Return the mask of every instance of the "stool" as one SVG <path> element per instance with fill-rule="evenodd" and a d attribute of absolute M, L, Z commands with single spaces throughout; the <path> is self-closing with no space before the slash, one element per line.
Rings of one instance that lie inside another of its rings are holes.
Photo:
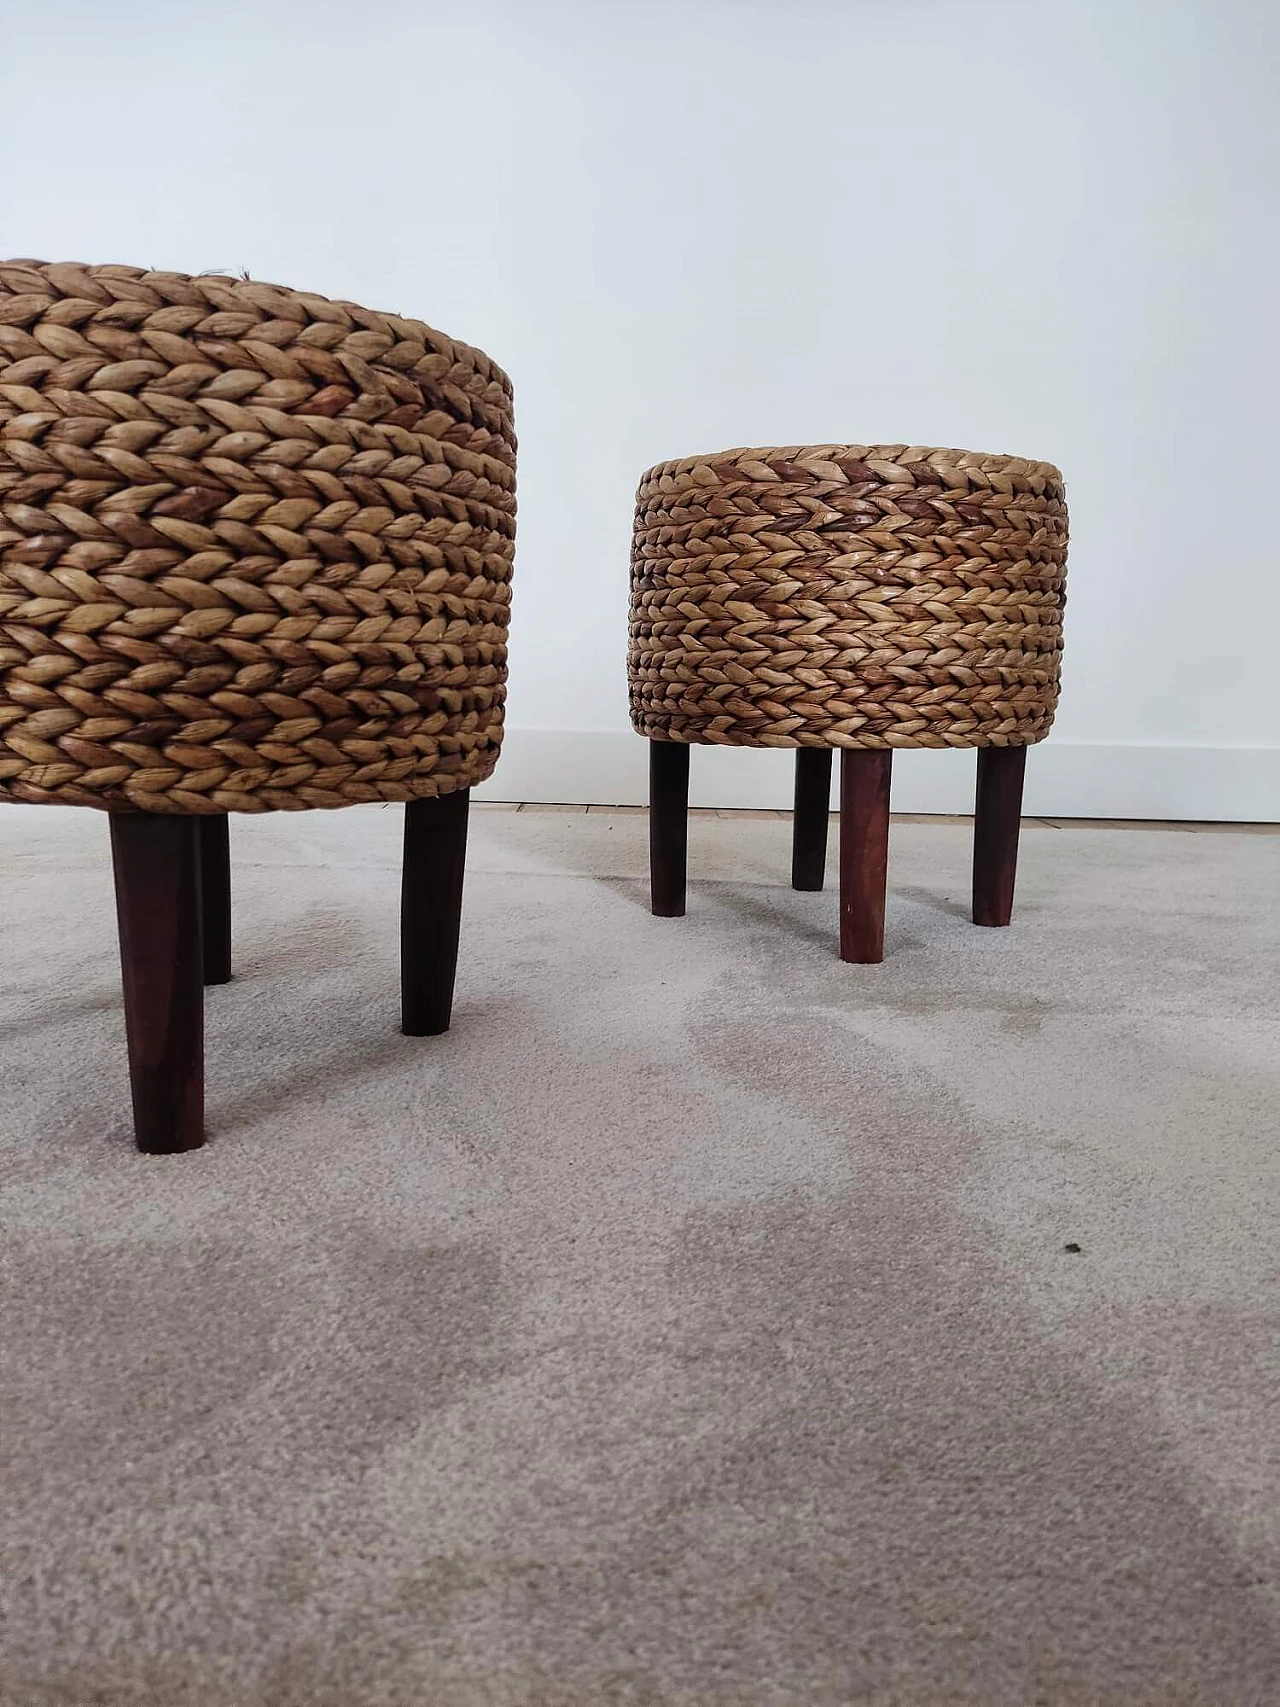
<path fill-rule="evenodd" d="M 796 748 L 792 882 L 798 890 L 823 888 L 832 750 L 840 749 L 840 954 L 845 961 L 875 963 L 883 958 L 891 761 L 897 748 L 978 747 L 973 889 L 974 922 L 1006 926 L 1011 916 L 1026 747 L 1048 733 L 1059 695 L 1067 520 L 1061 476 L 1051 464 L 921 446 L 827 446 L 735 450 L 660 464 L 644 475 L 639 486 L 632 550 L 629 678 L 632 725 L 650 740 L 652 911 L 666 917 L 684 914 L 689 745 Z"/>
<path fill-rule="evenodd" d="M 136 1137 L 144 1151 L 193 1149 L 203 1142 L 203 985 L 230 978 L 229 814 L 405 802 L 401 923 L 403 1032 L 419 1037 L 448 1029 L 456 964 L 470 787 L 491 775 L 501 742 L 515 508 L 511 383 L 486 356 L 417 322 L 246 279 L 19 261 L 0 264 L 0 800 L 90 807 L 109 812 Z"/>

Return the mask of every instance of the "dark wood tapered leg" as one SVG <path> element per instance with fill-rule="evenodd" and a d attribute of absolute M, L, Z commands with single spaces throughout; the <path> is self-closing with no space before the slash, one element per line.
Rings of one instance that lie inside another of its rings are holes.
<path fill-rule="evenodd" d="M 832 752 L 830 748 L 800 747 L 796 752 L 793 832 L 792 887 L 800 891 L 819 891 L 823 889 L 829 817 Z"/>
<path fill-rule="evenodd" d="M 888 750 L 841 749 L 840 850 L 840 957 L 845 962 L 873 964 L 883 960 L 892 751 Z"/>
<path fill-rule="evenodd" d="M 681 917 L 685 913 L 689 760 L 689 747 L 686 743 L 650 741 L 650 813 L 651 913 L 661 917 Z"/>
<path fill-rule="evenodd" d="M 231 901 L 228 817 L 224 814 L 216 816 L 200 816 L 195 819 L 199 841 L 202 940 L 203 944 L 203 978 L 206 985 L 224 984 L 231 980 Z"/>
<path fill-rule="evenodd" d="M 978 752 L 973 875 L 973 922 L 986 926 L 1008 926 L 1012 915 L 1026 754 L 1025 746 L 979 748 Z"/>
<path fill-rule="evenodd" d="M 460 932 L 469 802 L 469 790 L 459 790 L 451 794 L 406 803 L 401 903 L 401 958 L 402 1032 L 408 1036 L 434 1036 L 447 1031 L 450 1025 Z"/>
<path fill-rule="evenodd" d="M 142 813 L 112 813 L 110 822 L 135 1130 L 139 1149 L 157 1155 L 195 1149 L 203 1143 L 203 975 L 200 926 L 199 845 L 195 821 L 192 817 Z"/>

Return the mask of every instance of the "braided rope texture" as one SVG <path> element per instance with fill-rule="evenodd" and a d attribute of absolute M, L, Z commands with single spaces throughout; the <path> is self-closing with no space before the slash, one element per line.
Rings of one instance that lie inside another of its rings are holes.
<path fill-rule="evenodd" d="M 1047 733 L 1058 701 L 1068 520 L 1061 476 L 1049 463 L 927 447 L 826 445 L 737 450 L 659 464 L 643 476 L 638 491 L 632 555 L 629 673 L 632 722 L 641 735 L 667 741 L 764 747 L 955 747 L 1033 744 Z"/>
<path fill-rule="evenodd" d="M 0 799 L 192 814 L 328 807 L 431 796 L 472 786 L 491 774 L 501 743 L 515 518 L 515 449 L 510 380 L 488 357 L 413 320 L 245 279 L 15 260 L 0 264 Z"/>

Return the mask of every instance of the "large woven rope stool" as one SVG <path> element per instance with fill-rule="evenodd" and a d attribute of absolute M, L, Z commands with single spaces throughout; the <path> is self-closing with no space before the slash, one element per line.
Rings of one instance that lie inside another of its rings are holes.
<path fill-rule="evenodd" d="M 652 911 L 664 917 L 684 914 L 689 744 L 797 748 L 792 885 L 805 891 L 823 888 L 832 750 L 841 750 L 840 951 L 843 960 L 873 964 L 883 958 L 891 761 L 894 748 L 977 747 L 978 759 L 972 918 L 982 925 L 1007 925 L 1011 917 L 1026 747 L 1047 734 L 1058 699 L 1067 526 L 1061 475 L 1049 464 L 960 451 L 884 445 L 744 449 L 659 464 L 640 480 L 633 541 L 629 670 L 632 723 L 650 742 Z"/>
<path fill-rule="evenodd" d="M 403 1030 L 412 1036 L 443 1032 L 450 1022 L 461 904 L 469 789 L 493 771 L 501 738 L 514 526 L 514 441 L 509 380 L 486 356 L 417 322 L 249 280 L 22 261 L 0 264 L 0 800 L 92 807 L 109 812 L 137 1143 L 152 1153 L 191 1149 L 203 1142 L 203 985 L 230 977 L 228 813 L 406 803 L 401 921 Z"/>

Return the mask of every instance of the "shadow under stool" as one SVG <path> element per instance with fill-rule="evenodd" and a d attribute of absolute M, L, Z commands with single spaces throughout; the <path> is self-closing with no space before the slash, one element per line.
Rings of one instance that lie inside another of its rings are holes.
<path fill-rule="evenodd" d="M 883 959 L 890 812 L 891 750 L 864 750 L 840 749 L 839 846 L 839 947 L 841 960 L 876 964 Z M 1012 917 L 1026 747 L 979 748 L 974 833 L 972 888 L 972 922 L 985 926 L 1008 926 Z M 650 741 L 650 841 L 651 911 L 658 917 L 681 917 L 686 911 L 687 825 L 690 746 L 654 740 Z M 796 750 L 791 885 L 798 891 L 822 891 L 825 881 L 833 749 L 808 747 Z"/>

